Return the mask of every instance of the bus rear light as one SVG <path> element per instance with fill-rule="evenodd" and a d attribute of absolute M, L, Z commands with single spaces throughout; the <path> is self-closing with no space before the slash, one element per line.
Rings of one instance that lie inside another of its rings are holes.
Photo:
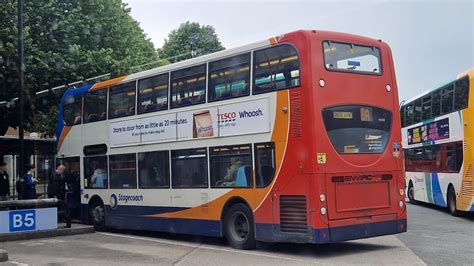
<path fill-rule="evenodd" d="M 323 206 L 320 210 L 321 215 L 326 215 L 327 211 L 328 210 L 324 207 Z"/>
<path fill-rule="evenodd" d="M 320 87 L 324 87 L 325 86 L 325 82 L 324 79 L 320 79 L 319 82 Z"/>
<path fill-rule="evenodd" d="M 404 196 L 405 192 L 404 193 L 404 189 L 401 189 L 399 190 L 400 196 Z"/>
<path fill-rule="evenodd" d="M 391 91 L 391 86 L 387 84 L 386 87 L 386 91 L 389 92 Z"/>
<path fill-rule="evenodd" d="M 402 208 L 404 207 L 404 205 L 403 201 L 399 201 L 399 207 Z"/>
<path fill-rule="evenodd" d="M 323 202 L 325 201 L 325 196 L 326 195 L 322 194 L 320 196 L 320 201 Z"/>

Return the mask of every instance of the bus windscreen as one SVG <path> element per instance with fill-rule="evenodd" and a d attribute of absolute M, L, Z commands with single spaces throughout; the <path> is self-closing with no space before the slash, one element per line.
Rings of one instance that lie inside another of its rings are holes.
<path fill-rule="evenodd" d="M 323 110 L 323 118 L 326 130 L 332 144 L 338 153 L 343 154 L 372 153 L 382 153 L 385 149 L 390 133 L 392 115 L 389 111 L 371 106 L 351 105 L 330 107 Z"/>

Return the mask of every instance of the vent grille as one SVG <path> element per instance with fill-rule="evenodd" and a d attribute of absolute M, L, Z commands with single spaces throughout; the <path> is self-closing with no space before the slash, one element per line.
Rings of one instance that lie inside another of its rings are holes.
<path fill-rule="evenodd" d="M 474 195 L 474 190 L 472 181 L 464 180 L 462 182 L 462 188 L 460 193 L 462 196 L 469 197 L 473 197 Z M 466 178 L 472 179 L 472 164 L 469 164 L 468 168 L 466 172 Z"/>
<path fill-rule="evenodd" d="M 471 178 L 472 176 L 472 164 L 469 164 L 468 168 L 466 172 L 466 177 Z"/>
<path fill-rule="evenodd" d="M 301 100 L 301 91 L 297 91 L 293 90 L 295 91 L 290 91 L 290 102 L 291 106 L 290 125 L 290 133 L 291 137 L 295 138 L 299 138 L 302 137 L 302 121 Z"/>
<path fill-rule="evenodd" d="M 464 151 L 467 151 L 468 149 L 468 144 L 466 140 L 465 140 L 463 144 Z"/>
<path fill-rule="evenodd" d="M 305 196 L 293 195 L 287 195 L 283 196 L 280 196 L 280 228 L 281 232 L 296 233 L 300 233 L 307 234 L 307 221 L 306 200 Z"/>

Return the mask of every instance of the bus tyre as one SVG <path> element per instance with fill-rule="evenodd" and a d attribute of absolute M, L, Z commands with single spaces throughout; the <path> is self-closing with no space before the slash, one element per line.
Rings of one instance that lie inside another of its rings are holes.
<path fill-rule="evenodd" d="M 104 231 L 106 230 L 105 221 L 105 208 L 102 202 L 96 202 L 91 206 L 90 211 L 90 219 L 92 224 L 97 231 Z"/>
<path fill-rule="evenodd" d="M 414 195 L 415 195 L 413 183 L 410 181 L 408 186 L 407 193 L 408 198 L 411 204 L 416 204 L 416 201 Z"/>
<path fill-rule="evenodd" d="M 232 247 L 238 249 L 242 249 L 247 250 L 256 248 L 254 221 L 253 214 L 251 210 L 246 204 L 239 203 L 232 206 L 228 211 L 225 216 L 224 221 L 224 230 L 227 240 Z"/>
<path fill-rule="evenodd" d="M 460 213 L 456 208 L 456 196 L 455 191 L 452 185 L 451 184 L 448 188 L 447 199 L 447 205 L 449 213 L 454 216 L 459 216 L 460 214 Z"/>

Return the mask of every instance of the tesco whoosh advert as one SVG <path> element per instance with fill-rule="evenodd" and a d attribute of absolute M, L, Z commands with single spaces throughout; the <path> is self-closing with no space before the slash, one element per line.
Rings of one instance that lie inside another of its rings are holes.
<path fill-rule="evenodd" d="M 121 146 L 125 145 L 136 144 L 206 138 L 270 132 L 270 119 L 268 98 L 217 106 L 208 108 L 157 115 L 142 118 L 116 122 L 110 124 L 110 129 L 109 134 L 111 146 Z"/>

